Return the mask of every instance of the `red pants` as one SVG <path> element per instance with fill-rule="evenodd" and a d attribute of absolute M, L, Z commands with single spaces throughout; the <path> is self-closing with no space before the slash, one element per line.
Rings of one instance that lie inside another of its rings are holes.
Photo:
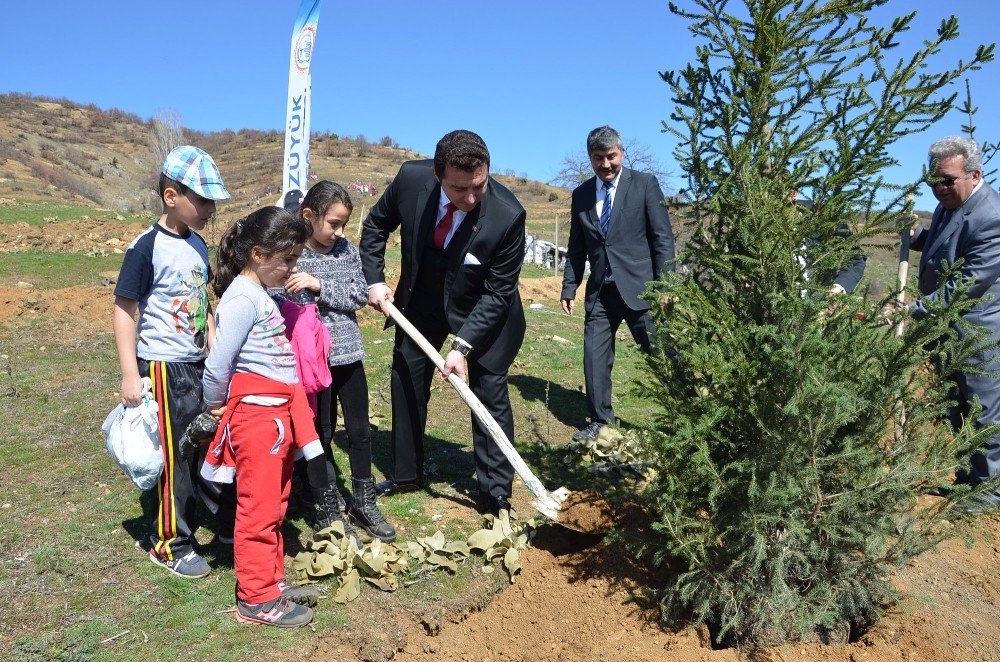
<path fill-rule="evenodd" d="M 315 430 L 312 413 L 301 385 L 290 385 L 250 373 L 237 373 L 232 378 L 226 410 L 200 472 L 206 480 L 231 483 L 235 472 L 237 497 L 234 543 L 235 569 L 238 585 L 238 599 L 253 604 L 270 601 L 281 595 L 277 583 L 284 579 L 284 553 L 281 527 L 287 507 L 294 451 L 300 448 L 306 460 L 323 454 L 323 449 Z M 250 404 L 242 400 L 249 395 L 284 398 L 287 403 L 276 406 Z"/>
<path fill-rule="evenodd" d="M 235 455 L 237 499 L 234 544 L 235 570 L 238 584 L 237 597 L 247 603 L 256 604 L 280 597 L 278 582 L 284 579 L 284 552 L 281 526 L 287 509 L 294 450 L 290 412 L 286 406 L 270 407 L 239 402 L 229 422 L 229 442 Z"/>

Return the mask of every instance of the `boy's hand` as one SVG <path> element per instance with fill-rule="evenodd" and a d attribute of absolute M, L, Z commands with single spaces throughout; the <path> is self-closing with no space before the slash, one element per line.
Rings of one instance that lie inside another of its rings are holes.
<path fill-rule="evenodd" d="M 320 281 L 314 276 L 305 272 L 300 272 L 291 276 L 286 283 L 285 290 L 292 294 L 295 294 L 303 290 L 310 290 L 318 293 L 321 288 Z"/>
<path fill-rule="evenodd" d="M 227 407 L 226 405 L 223 405 L 214 409 L 209 409 L 208 411 L 210 414 L 218 419 L 222 418 L 226 411 Z"/>
<path fill-rule="evenodd" d="M 123 377 L 120 389 L 121 401 L 125 406 L 138 406 L 142 401 L 143 383 L 142 378 L 138 375 L 128 376 Z"/>

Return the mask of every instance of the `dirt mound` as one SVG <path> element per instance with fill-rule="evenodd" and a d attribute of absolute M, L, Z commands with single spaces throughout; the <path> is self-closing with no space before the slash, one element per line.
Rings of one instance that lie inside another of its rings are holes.
<path fill-rule="evenodd" d="M 648 577 L 618 545 L 607 546 L 598 535 L 579 533 L 551 524 L 538 531 L 534 545 L 522 558 L 523 572 L 516 582 L 496 597 L 485 610 L 471 615 L 460 625 L 444 629 L 439 636 L 431 637 L 414 629 L 397 660 L 587 660 L 628 659 L 632 660 L 699 659 L 710 646 L 695 632 L 672 632 L 661 624 L 657 607 L 641 595 Z M 583 494 L 571 497 L 563 510 L 568 522 L 590 531 L 606 531 L 617 521 L 609 503 L 593 495 Z"/>
<path fill-rule="evenodd" d="M 40 225 L 32 225 L 22 222 L 0 225 L 0 252 L 11 252 L 29 250 L 42 250 L 58 252 L 87 253 L 123 253 L 129 242 L 146 228 L 148 224 L 138 223 L 125 223 L 115 218 L 94 217 L 65 222 L 51 222 Z"/>
<path fill-rule="evenodd" d="M 798 644 L 761 651 L 751 657 L 734 650 L 714 650 L 706 629 L 673 631 L 661 624 L 657 605 L 644 594 L 645 586 L 662 585 L 663 577 L 652 577 L 617 544 L 606 544 L 600 536 L 578 533 L 553 524 L 542 528 L 522 560 L 523 574 L 482 610 L 470 610 L 465 619 L 452 618 L 441 628 L 428 628 L 415 621 L 408 626 L 395 660 L 588 660 L 619 659 L 644 660 L 810 660 L 887 662 L 891 660 L 1000 659 L 1000 579 L 994 571 L 1000 558 L 1000 546 L 989 541 L 1000 533 L 1000 515 L 984 518 L 985 534 L 970 547 L 954 539 L 902 571 L 897 583 L 913 597 L 849 645 Z M 609 510 L 605 501 L 581 494 L 564 510 L 574 523 L 589 530 L 605 530 L 624 519 L 630 527 L 639 521 L 641 508 Z"/>
<path fill-rule="evenodd" d="M 519 290 L 522 298 L 527 302 L 536 301 L 559 300 L 562 288 L 562 276 L 550 276 L 552 277 L 534 278 L 522 278 L 519 283 Z"/>
<path fill-rule="evenodd" d="M 100 331 L 110 331 L 113 302 L 113 286 L 74 287 L 54 289 L 40 289 L 32 287 L 0 287 L 0 324 L 7 324 L 16 319 L 27 318 L 47 319 L 54 329 L 66 330 L 69 338 Z"/>
<path fill-rule="evenodd" d="M 575 492 L 570 495 L 563 504 L 559 514 L 559 522 L 572 529 L 584 533 L 599 535 L 610 529 L 614 521 L 614 506 L 607 500 L 595 494 L 583 492 Z"/>

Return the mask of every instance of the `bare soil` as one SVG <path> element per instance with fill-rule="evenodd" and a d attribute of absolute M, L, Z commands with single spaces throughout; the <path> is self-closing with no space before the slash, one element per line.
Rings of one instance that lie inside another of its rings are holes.
<path fill-rule="evenodd" d="M 80 253 L 94 252 L 109 253 L 123 253 L 132 239 L 142 232 L 148 225 L 141 223 L 124 223 L 115 219 L 99 217 L 63 222 L 58 221 L 35 225 L 22 222 L 10 224 L 0 224 L 0 252 L 9 252 L 31 250 L 39 250 Z"/>
<path fill-rule="evenodd" d="M 548 277 L 526 279 L 520 280 L 520 293 L 523 299 L 527 302 L 532 302 L 537 301 L 546 303 L 559 300 L 562 287 L 562 276 L 552 276 Z"/>
<path fill-rule="evenodd" d="M 604 501 L 587 497 L 568 504 L 574 525 L 594 533 L 580 533 L 551 523 L 539 531 L 534 544 L 522 557 L 523 572 L 513 584 L 491 598 L 491 591 L 484 592 L 485 609 L 480 603 L 450 605 L 429 625 L 426 615 L 394 610 L 390 650 L 384 637 L 376 638 L 373 645 L 359 647 L 356 638 L 346 647 L 334 632 L 320 640 L 311 655 L 317 660 L 352 654 L 361 659 L 494 661 L 499 660 L 707 660 L 759 660 L 771 662 L 805 660 L 885 662 L 895 660 L 1000 660 L 1000 579 L 995 572 L 1000 556 L 1000 545 L 990 541 L 1000 534 L 1000 515 L 982 518 L 983 532 L 971 546 L 954 539 L 902 571 L 896 581 L 911 597 L 849 645 L 794 644 L 762 651 L 750 655 L 733 650 L 714 650 L 706 627 L 673 630 L 662 623 L 656 604 L 645 595 L 645 586 L 657 586 L 657 579 L 636 563 L 619 543 L 607 544 L 599 533 L 617 525 L 631 526 L 644 519 L 635 508 L 623 513 L 609 509 Z M 387 632 L 384 620 L 376 630 Z"/>
<path fill-rule="evenodd" d="M 114 298 L 113 294 L 114 284 L 103 286 L 74 287 L 51 289 L 38 288 L 32 285 L 18 286 L 0 286 L 0 325 L 21 317 L 46 317 L 53 333 L 66 333 L 71 337 L 111 330 L 111 318 Z"/>

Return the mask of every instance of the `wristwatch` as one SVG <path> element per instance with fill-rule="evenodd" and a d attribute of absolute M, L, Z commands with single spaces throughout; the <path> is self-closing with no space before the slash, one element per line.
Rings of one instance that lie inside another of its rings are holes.
<path fill-rule="evenodd" d="M 472 347 L 459 339 L 454 339 L 450 347 L 451 350 L 460 352 L 463 356 L 467 356 L 472 349 Z"/>

